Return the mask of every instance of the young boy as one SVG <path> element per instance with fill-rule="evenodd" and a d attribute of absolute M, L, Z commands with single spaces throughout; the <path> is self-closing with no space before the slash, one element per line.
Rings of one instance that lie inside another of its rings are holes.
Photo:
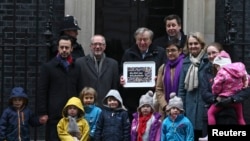
<path fill-rule="evenodd" d="M 84 116 L 87 121 L 88 121 L 90 129 L 90 141 L 94 141 L 94 136 L 96 128 L 96 124 L 98 119 L 101 112 L 101 109 L 95 105 L 95 103 L 97 99 L 97 93 L 95 89 L 91 87 L 84 87 L 80 94 L 79 98 L 81 99 L 84 107 L 85 112 L 85 116 Z"/>
<path fill-rule="evenodd" d="M 94 139 L 95 137 L 95 141 L 129 141 L 130 139 L 130 123 L 128 113 L 125 107 L 124 107 L 122 99 L 119 92 L 117 90 L 111 89 L 107 94 L 104 99 L 103 102 L 103 108 L 100 116 L 97 122 L 95 134 Z"/>
<path fill-rule="evenodd" d="M 11 92 L 9 100 L 9 105 L 3 112 L 0 121 L 0 140 L 2 141 L 6 140 L 7 141 L 17 141 L 15 140 L 29 141 L 30 139 L 30 126 L 35 127 L 35 126 L 39 126 L 46 123 L 46 121 L 43 121 L 38 118 L 38 116 L 35 116 L 28 106 L 28 97 L 23 88 L 21 87 L 14 87 Z"/>
<path fill-rule="evenodd" d="M 168 115 L 164 120 L 162 125 L 161 134 L 161 141 L 166 141 L 170 140 L 179 141 L 194 141 L 194 130 L 192 124 L 188 118 L 184 116 L 184 112 L 182 99 L 176 96 L 176 93 L 171 93 L 169 103 L 168 103 L 166 111 Z"/>
<path fill-rule="evenodd" d="M 88 141 L 89 133 L 89 126 L 87 121 L 83 118 L 84 114 L 84 111 L 81 100 L 80 99 L 76 97 L 73 97 L 69 99 L 67 103 L 64 107 L 62 113 L 63 118 L 61 119 L 57 125 L 57 129 L 58 135 L 61 141 Z"/>
<path fill-rule="evenodd" d="M 134 113 L 133 116 L 132 124 L 131 129 L 131 141 L 160 141 L 161 121 L 161 115 L 158 113 L 154 112 L 153 99 L 153 93 L 152 91 L 148 91 L 146 94 L 141 96 L 139 103 L 139 107 L 137 108 L 138 112 Z"/>

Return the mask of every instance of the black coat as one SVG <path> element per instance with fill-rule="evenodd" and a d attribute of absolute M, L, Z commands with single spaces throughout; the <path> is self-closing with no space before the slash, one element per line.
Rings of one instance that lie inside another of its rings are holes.
<path fill-rule="evenodd" d="M 67 72 L 55 57 L 52 60 L 45 64 L 41 67 L 40 78 L 38 84 L 38 96 L 37 94 L 38 101 L 37 105 L 38 109 L 38 114 L 41 115 L 48 115 L 49 117 L 50 122 L 58 122 L 59 120 L 62 116 L 62 110 L 68 99 L 74 96 L 78 97 L 81 90 L 82 89 L 80 79 L 80 67 L 76 66 L 74 62 L 70 65 L 69 71 Z"/>
<path fill-rule="evenodd" d="M 202 93 L 202 97 L 206 105 L 204 105 L 204 108 L 207 109 L 211 104 L 215 102 L 216 95 L 212 94 L 212 86 L 214 77 L 211 64 L 209 65 L 208 65 L 205 71 L 204 79 L 203 80 L 205 81 L 201 81 Z M 238 124 L 236 115 L 234 110 L 232 107 L 228 107 L 219 112 L 216 116 L 216 123 L 219 124 Z M 232 102 L 242 103 L 247 99 L 249 98 L 250 94 L 250 88 L 248 88 L 243 90 L 242 90 L 236 94 L 231 96 L 232 98 Z M 204 113 L 204 120 L 207 121 L 207 113 Z"/>
<path fill-rule="evenodd" d="M 156 38 L 153 42 L 153 44 L 159 46 L 164 47 L 162 48 L 166 48 L 167 43 L 168 43 L 170 38 L 169 37 L 167 33 L 163 36 L 158 38 Z M 184 47 L 186 42 L 187 36 L 182 32 L 181 31 L 181 36 L 180 45 L 183 49 Z"/>
<path fill-rule="evenodd" d="M 76 60 L 76 64 L 80 66 L 81 70 L 81 74 L 83 74 L 81 79 L 82 81 L 82 87 L 86 87 L 86 86 L 94 88 L 97 92 L 97 102 L 98 106 L 102 106 L 102 101 L 110 89 L 118 89 L 119 81 L 119 73 L 118 68 L 119 70 L 118 62 L 115 60 L 111 58 L 107 57 L 104 58 L 100 72 L 98 73 L 95 67 L 95 63 L 93 59 L 92 59 L 90 55 L 87 55 L 87 56 L 79 58 Z"/>
<path fill-rule="evenodd" d="M 128 114 L 125 110 L 120 108 L 115 110 L 107 107 L 104 107 L 100 115 L 96 125 L 96 129 L 94 139 L 96 141 L 129 141 L 130 139 L 130 123 L 128 119 Z"/>
<path fill-rule="evenodd" d="M 160 66 L 166 62 L 166 53 L 164 48 L 151 44 L 149 47 L 148 51 L 146 54 L 144 59 L 143 59 L 141 54 L 137 45 L 135 45 L 130 48 L 126 50 L 122 58 L 121 67 L 121 72 L 122 74 L 123 63 L 127 61 L 154 61 L 156 65 L 156 69 L 155 71 L 157 77 L 157 73 Z M 139 100 L 141 96 L 142 95 L 143 95 L 149 90 L 150 90 L 154 91 L 154 87 L 145 87 L 141 88 L 139 87 L 136 87 L 132 88 L 122 88 L 121 90 L 121 94 L 124 101 L 124 105 L 128 108 L 129 116 L 130 116 L 130 120 L 132 120 L 132 114 L 137 111 L 137 107 L 139 104 Z"/>

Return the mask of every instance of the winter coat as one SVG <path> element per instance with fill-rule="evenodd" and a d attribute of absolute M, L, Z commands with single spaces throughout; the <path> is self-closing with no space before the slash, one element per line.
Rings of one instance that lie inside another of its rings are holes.
<path fill-rule="evenodd" d="M 199 82 L 198 87 L 191 91 L 187 91 L 185 88 L 185 84 L 184 81 L 188 70 L 190 65 L 191 65 L 190 57 L 188 56 L 184 59 L 181 73 L 180 78 L 179 88 L 178 91 L 178 95 L 182 98 L 183 102 L 183 107 L 185 111 L 186 116 L 187 116 L 193 125 L 194 129 L 197 130 L 202 130 L 203 126 L 202 120 L 204 112 L 204 102 L 201 95 L 202 93 L 202 89 L 200 85 L 201 82 L 204 76 L 204 71 L 206 67 L 209 63 L 206 53 L 201 59 L 200 64 L 198 68 L 198 80 Z"/>
<path fill-rule="evenodd" d="M 127 61 L 154 61 L 156 65 L 155 71 L 157 77 L 157 73 L 160 66 L 165 63 L 166 59 L 165 49 L 162 48 L 158 46 L 151 44 L 149 47 L 148 51 L 146 54 L 144 59 L 142 59 L 142 56 L 139 50 L 137 45 L 134 45 L 130 48 L 126 50 L 122 58 L 122 60 L 120 68 L 121 72 L 123 69 L 123 63 Z M 132 121 L 132 115 L 135 111 L 136 112 L 137 107 L 139 104 L 139 100 L 141 96 L 142 95 L 146 93 L 150 90 L 154 91 L 154 87 L 136 87 L 132 88 L 122 88 L 122 90 L 121 92 L 123 96 L 124 100 L 124 102 L 129 111 L 130 117 Z"/>
<path fill-rule="evenodd" d="M 118 68 L 119 70 L 118 62 L 115 60 L 111 58 L 107 57 L 105 57 L 102 63 L 102 67 L 99 73 L 97 71 L 95 67 L 95 63 L 93 57 L 90 56 L 90 55 L 86 55 L 88 56 L 82 57 L 76 60 L 76 64 L 80 66 L 81 70 L 81 74 L 83 74 L 82 78 L 82 87 L 88 86 L 93 88 L 97 91 L 98 95 L 97 100 L 97 104 L 98 106 L 102 106 L 102 101 L 103 99 L 110 89 L 118 89 L 119 79 L 119 73 Z"/>
<path fill-rule="evenodd" d="M 160 139 L 161 133 L 160 135 L 161 129 L 161 119 L 160 121 L 161 115 L 158 113 L 153 113 L 151 119 L 150 118 L 147 124 L 147 125 L 150 124 L 149 135 L 149 139 L 146 141 L 160 141 Z M 131 126 L 131 140 L 129 141 L 137 141 L 137 135 L 138 137 L 137 133 L 138 134 L 137 132 L 139 124 L 139 113 L 137 112 L 133 114 L 134 119 L 133 120 Z"/>
<path fill-rule="evenodd" d="M 242 90 L 243 86 L 244 86 L 244 82 L 247 78 L 247 74 L 246 72 L 245 65 L 239 62 L 238 63 L 234 63 L 223 66 L 217 73 L 214 79 L 214 82 L 212 86 L 212 93 L 220 96 L 227 97 L 233 95 L 237 92 L 241 90 Z"/>
<path fill-rule="evenodd" d="M 12 93 L 9 99 L 9 107 L 7 107 L 3 112 L 0 121 L 0 141 L 6 140 L 9 141 L 20 141 L 20 138 L 23 141 L 30 141 L 30 126 L 34 127 L 36 126 L 40 126 L 39 118 L 32 112 L 28 106 L 28 96 L 23 92 L 19 91 L 18 93 Z M 15 97 L 21 97 L 25 99 L 24 102 L 23 108 L 19 110 L 18 110 L 12 106 L 12 98 L 14 98 Z"/>
<path fill-rule="evenodd" d="M 201 88 L 202 92 L 201 91 L 202 97 L 205 103 L 204 108 L 206 111 L 210 105 L 216 102 L 215 100 L 217 96 L 212 93 L 212 86 L 214 78 L 212 63 L 208 63 L 210 64 L 206 67 L 205 72 L 203 76 L 203 78 L 200 84 L 201 84 Z M 225 107 L 224 110 L 221 111 L 217 114 L 216 119 L 216 123 L 219 124 L 238 124 L 235 112 L 233 108 L 231 107 Z M 238 103 L 242 103 L 247 99 L 249 98 L 250 94 L 250 87 L 247 88 L 242 90 L 231 96 L 233 102 Z M 207 112 L 205 112 L 203 117 L 207 124 Z"/>
<path fill-rule="evenodd" d="M 166 65 L 168 65 L 168 62 L 165 62 L 167 63 L 161 65 L 161 66 L 158 70 L 157 80 L 155 93 L 156 95 L 156 100 L 158 105 L 157 110 L 162 116 L 161 118 L 164 119 L 166 115 L 165 116 L 165 111 L 163 110 L 168 103 L 168 99 L 166 97 L 166 92 L 164 91 L 171 88 L 167 88 L 167 84 L 165 84 L 165 80 L 166 74 L 168 77 L 173 78 L 172 82 L 172 86 L 177 88 L 176 91 L 172 91 L 177 93 L 175 94 L 178 95 L 178 87 L 179 83 L 178 81 L 174 81 L 174 77 L 178 77 L 176 78 L 180 79 L 180 73 L 175 72 L 176 68 L 176 67 L 178 64 L 182 64 L 182 62 L 184 59 L 184 54 L 183 57 L 181 55 L 179 56 L 183 58 L 182 59 L 177 65 L 173 67 L 174 72 L 173 75 L 172 73 L 168 76 L 168 73 L 166 71 Z M 170 64 L 169 66 L 171 67 Z M 171 76 L 172 74 L 173 76 Z"/>
<path fill-rule="evenodd" d="M 81 135 L 81 139 L 78 140 L 81 141 L 88 141 L 89 135 L 89 126 L 87 120 L 83 118 L 84 112 L 83 106 L 79 98 L 75 97 L 71 97 L 73 98 L 70 98 L 64 107 L 62 113 L 63 118 L 59 121 L 57 125 L 57 129 L 58 135 L 61 141 L 74 141 L 73 135 L 72 137 L 68 132 L 69 120 L 67 112 L 67 106 L 72 105 L 76 106 L 78 109 L 78 113 L 76 121 Z"/>
<path fill-rule="evenodd" d="M 60 119 L 62 118 L 61 111 L 62 111 L 64 106 L 68 99 L 74 96 L 78 97 L 79 94 L 82 89 L 81 84 L 80 86 L 81 80 L 81 75 L 80 68 L 73 62 L 69 67 L 69 71 L 67 72 L 59 62 L 56 57 L 52 59 L 52 60 L 45 64 L 41 67 L 40 79 L 38 82 L 38 93 L 37 98 L 39 99 L 38 102 L 38 114 L 41 115 L 48 115 L 49 117 L 49 123 L 57 124 Z"/>
<path fill-rule="evenodd" d="M 165 63 L 166 59 L 165 49 L 162 48 L 158 46 L 151 44 L 148 49 L 148 51 L 143 59 L 141 54 L 137 45 L 135 45 L 130 48 L 126 50 L 122 58 L 121 69 L 121 71 L 123 67 L 123 63 L 127 61 L 154 61 L 156 65 L 155 73 L 156 71 L 156 74 L 158 70 L 161 65 Z"/>
<path fill-rule="evenodd" d="M 164 48 L 165 49 L 168 42 L 169 42 L 170 38 L 167 33 L 165 35 L 155 39 L 153 42 L 154 45 L 160 46 Z M 185 33 L 181 32 L 181 36 L 180 45 L 183 49 L 184 47 L 186 42 L 187 36 L 183 34 Z"/>
<path fill-rule="evenodd" d="M 84 106 L 85 114 L 84 116 L 87 121 L 88 121 L 90 129 L 90 137 L 93 138 L 94 138 L 95 131 L 96 129 L 96 125 L 100 115 L 101 111 L 102 110 L 98 107 L 94 105 L 87 105 L 89 106 Z"/>
<path fill-rule="evenodd" d="M 169 116 L 165 118 L 162 124 L 161 133 L 161 141 L 194 141 L 194 131 L 193 126 L 189 119 L 182 114 L 180 114 L 175 120 L 174 122 Z"/>
<path fill-rule="evenodd" d="M 112 89 L 106 96 L 103 101 L 104 108 L 103 108 L 98 121 L 97 122 L 95 134 L 94 139 L 96 141 L 129 141 L 130 139 L 130 123 L 127 111 L 126 111 L 124 105 L 123 107 L 123 102 L 121 97 L 118 92 L 119 91 L 115 92 L 114 93 Z M 114 109 L 110 108 L 109 107 L 107 104 L 107 99 L 109 96 L 113 96 L 114 97 L 118 100 L 120 104 L 118 108 Z"/>

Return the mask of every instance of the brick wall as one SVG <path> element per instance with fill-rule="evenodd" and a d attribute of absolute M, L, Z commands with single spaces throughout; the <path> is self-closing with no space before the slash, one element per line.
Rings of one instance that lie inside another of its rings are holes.
<path fill-rule="evenodd" d="M 1 77 L 0 86 L 0 113 L 2 113 L 2 110 L 7 107 L 10 91 L 13 86 L 21 86 L 25 88 L 29 97 L 29 105 L 31 109 L 35 112 L 36 106 L 36 92 L 39 73 L 41 64 L 45 63 L 48 59 L 48 48 L 45 43 L 45 38 L 43 34 L 46 29 L 46 23 L 50 16 L 52 23 L 52 27 L 53 37 L 57 36 L 59 28 L 60 22 L 63 18 L 64 14 L 64 1 L 58 0 L 53 0 L 53 7 L 49 7 L 52 0 L 43 0 L 39 1 L 31 0 L 1 0 L 0 3 L 0 79 Z M 31 139 L 44 139 L 45 132 L 44 127 L 40 127 L 36 129 L 31 127 Z"/>

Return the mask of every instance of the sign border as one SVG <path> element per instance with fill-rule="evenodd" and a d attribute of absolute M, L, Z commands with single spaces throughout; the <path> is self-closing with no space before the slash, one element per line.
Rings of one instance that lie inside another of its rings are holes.
<path fill-rule="evenodd" d="M 124 87 L 151 87 L 155 87 L 155 78 L 156 72 L 155 72 L 156 70 L 155 69 L 156 65 L 154 61 L 128 61 L 123 63 L 123 76 L 126 82 L 125 81 Z M 150 67 L 152 69 L 151 74 L 151 78 L 150 82 L 143 82 L 131 83 L 127 82 L 128 78 L 127 78 L 128 76 L 127 75 L 128 67 Z"/>

